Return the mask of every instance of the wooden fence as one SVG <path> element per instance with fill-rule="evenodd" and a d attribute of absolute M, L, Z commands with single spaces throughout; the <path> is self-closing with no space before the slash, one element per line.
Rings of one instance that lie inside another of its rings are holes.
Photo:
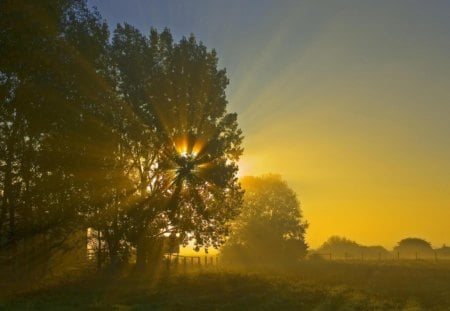
<path fill-rule="evenodd" d="M 393 251 L 395 252 L 374 254 L 372 253 L 368 254 L 364 252 L 356 253 L 351 253 L 347 252 L 341 253 L 313 253 L 309 256 L 312 258 L 311 256 L 319 256 L 324 259 L 329 260 L 359 261 L 372 260 L 384 261 L 388 260 L 392 261 L 393 260 L 425 260 L 429 261 L 450 260 L 450 255 L 446 254 L 440 254 L 436 251 L 427 253 L 413 252 L 415 253 L 402 253 L 398 251 Z"/>
<path fill-rule="evenodd" d="M 215 255 L 216 256 L 190 256 L 175 254 L 167 254 L 163 257 L 166 265 L 168 269 L 173 268 L 177 269 L 181 268 L 185 270 L 189 268 L 209 268 L 218 267 L 220 264 L 219 256 Z"/>

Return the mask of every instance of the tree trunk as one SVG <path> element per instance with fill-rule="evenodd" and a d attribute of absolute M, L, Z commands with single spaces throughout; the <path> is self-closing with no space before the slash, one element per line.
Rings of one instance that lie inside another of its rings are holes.
<path fill-rule="evenodd" d="M 8 206 L 10 194 L 11 184 L 11 160 L 8 156 L 6 163 L 5 170 L 5 175 L 3 183 L 3 192 L 2 203 L 0 219 L 0 232 L 6 220 L 6 215 L 9 209 Z"/>
<path fill-rule="evenodd" d="M 119 268 L 120 262 L 119 254 L 120 242 L 119 225 L 118 227 L 119 218 L 118 220 L 119 214 L 119 208 L 118 204 L 119 200 L 117 193 L 116 194 L 116 199 L 114 205 L 114 219 L 112 227 L 112 231 L 107 237 L 108 241 L 110 264 L 112 270 L 116 270 Z"/>
<path fill-rule="evenodd" d="M 142 271 L 146 270 L 147 267 L 148 251 L 147 239 L 143 238 L 141 238 L 137 244 L 136 247 L 136 268 L 138 271 Z"/>
<path fill-rule="evenodd" d="M 5 193 L 3 193 L 2 202 L 0 213 L 0 234 L 4 236 L 3 233 L 4 235 L 3 227 L 6 220 L 7 206 L 6 198 Z M 3 248 L 3 245 L 0 245 L 0 250 L 2 246 Z"/>
<path fill-rule="evenodd" d="M 14 256 L 16 246 L 16 232 L 15 211 L 16 213 L 15 207 L 12 201 L 12 172 L 11 174 L 12 166 L 11 160 L 12 159 L 8 158 L 6 167 L 5 182 L 4 191 L 5 191 L 4 195 L 6 199 L 5 201 L 6 205 L 5 207 L 8 211 L 8 244 Z"/>
<path fill-rule="evenodd" d="M 153 237 L 149 242 L 148 256 L 147 263 L 149 267 L 149 271 L 153 274 L 160 272 L 160 271 L 162 267 L 164 254 L 164 243 L 162 239 L 157 237 Z"/>
<path fill-rule="evenodd" d="M 109 248 L 109 249 L 110 267 L 112 271 L 116 271 L 119 269 L 120 263 L 120 258 L 117 249 L 111 248 Z"/>
<path fill-rule="evenodd" d="M 107 243 L 109 259 L 110 259 L 110 265 L 109 263 L 110 269 L 114 271 L 118 269 L 120 264 L 119 248 L 119 244 L 120 242 L 115 231 L 111 234 L 108 233 L 108 229 L 105 232 L 105 239 Z"/>
<path fill-rule="evenodd" d="M 98 246 L 97 253 L 97 269 L 100 270 L 102 266 L 103 260 L 102 247 L 102 242 L 100 230 L 98 228 L 97 233 L 97 248 Z"/>

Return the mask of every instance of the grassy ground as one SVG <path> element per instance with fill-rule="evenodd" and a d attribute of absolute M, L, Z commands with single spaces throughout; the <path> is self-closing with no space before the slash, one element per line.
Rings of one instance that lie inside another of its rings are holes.
<path fill-rule="evenodd" d="M 139 278 L 125 277 L 106 278 L 102 277 L 87 278 L 73 282 L 65 282 L 56 286 L 30 290 L 7 290 L 7 285 L 3 284 L 3 294 L 0 299 L 0 309 L 11 310 L 450 310 L 450 265 L 425 262 L 379 263 L 348 263 L 306 262 L 290 271 L 280 272 L 253 273 L 227 272 L 216 270 L 168 275 L 164 274 L 157 279 L 143 276 Z"/>

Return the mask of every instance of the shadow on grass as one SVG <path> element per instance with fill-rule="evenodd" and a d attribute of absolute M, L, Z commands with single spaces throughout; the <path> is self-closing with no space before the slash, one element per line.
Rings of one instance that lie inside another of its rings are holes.
<path fill-rule="evenodd" d="M 4 295 L 0 302 L 0 309 L 11 310 L 450 310 L 449 299 L 445 293 L 450 287 L 450 269 L 433 265 L 401 264 L 397 265 L 330 263 L 318 263 L 308 262 L 290 271 L 269 274 L 214 271 L 152 275 L 116 276 L 94 275 L 71 282 L 64 282 L 54 286 Z"/>
<path fill-rule="evenodd" d="M 147 281 L 143 278 L 105 278 L 93 280 L 85 280 L 74 283 L 46 289 L 42 289 L 25 294 L 11 296 L 0 304 L 5 310 L 272 310 L 276 309 L 283 310 L 383 310 L 394 306 L 388 302 L 376 301 L 369 297 L 344 287 L 337 287 L 331 288 L 298 281 L 290 281 L 285 278 L 272 277 L 249 274 L 209 272 L 210 273 L 187 274 L 168 277 L 164 276 L 156 282 Z"/>

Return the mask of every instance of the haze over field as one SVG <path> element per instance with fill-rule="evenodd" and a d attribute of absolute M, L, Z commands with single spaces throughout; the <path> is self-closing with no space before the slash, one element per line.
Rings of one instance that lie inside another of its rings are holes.
<path fill-rule="evenodd" d="M 0 310 L 331 310 L 450 310 L 450 90 L 450 1 L 275 0 L 0 0 Z"/>
<path fill-rule="evenodd" d="M 240 175 L 258 175 L 271 172 L 281 174 L 299 195 L 305 218 L 310 224 L 306 238 L 311 247 L 317 247 L 331 235 L 347 236 L 364 244 L 381 244 L 390 248 L 400 239 L 407 236 L 425 237 L 436 247 L 450 241 L 448 222 L 450 218 L 450 94 L 447 89 L 450 84 L 450 3 L 443 1 L 286 1 L 258 1 L 256 6 L 252 1 L 94 1 L 88 3 L 96 6 L 110 25 L 126 21 L 147 33 L 151 26 L 170 28 L 176 38 L 193 33 L 208 46 L 217 49 L 221 66 L 226 67 L 230 81 L 227 93 L 231 111 L 236 111 L 245 136 L 245 152 L 240 164 Z"/>

